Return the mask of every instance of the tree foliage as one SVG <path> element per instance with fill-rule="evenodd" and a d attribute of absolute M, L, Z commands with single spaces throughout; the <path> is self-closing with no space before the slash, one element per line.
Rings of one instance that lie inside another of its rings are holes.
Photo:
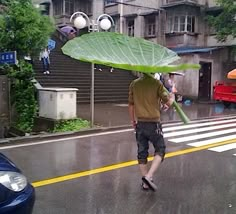
<path fill-rule="evenodd" d="M 23 60 L 20 60 L 18 64 L 14 66 L 8 67 L 8 76 L 11 80 L 11 102 L 15 109 L 17 113 L 17 115 L 12 122 L 14 123 L 14 126 L 23 131 L 27 132 L 31 132 L 34 123 L 34 119 L 37 114 L 38 107 L 35 95 L 35 90 L 36 92 L 33 82 L 32 84 L 32 79 L 34 79 L 34 73 L 32 67 L 32 65 L 28 63 Z"/>
<path fill-rule="evenodd" d="M 236 36 L 236 4 L 235 0 L 217 0 L 217 3 L 220 7 L 222 9 L 219 15 L 217 16 L 209 16 L 209 21 L 210 25 L 214 27 L 216 31 L 216 38 L 220 41 L 225 41 L 230 34 L 234 39 Z"/>
<path fill-rule="evenodd" d="M 54 26 L 51 20 L 46 16 L 42 16 L 39 10 L 34 7 L 30 0 L 17 0 L 19 1 L 11 0 L 5 1 L 4 0 L 5 6 L 1 12 L 0 21 L 0 51 L 17 51 L 18 56 L 22 57 L 29 54 L 33 55 L 38 53 L 42 48 L 46 46 L 48 38 L 50 37 L 50 35 L 54 30 Z"/>
<path fill-rule="evenodd" d="M 17 118 L 14 118 L 15 126 L 24 131 L 29 132 L 32 130 L 34 118 L 36 116 L 38 107 L 35 95 L 35 89 L 32 81 L 34 78 L 34 72 L 31 64 L 25 61 L 24 60 L 24 56 L 32 55 L 38 55 L 40 50 L 47 45 L 48 40 L 51 34 L 54 30 L 54 26 L 51 20 L 46 16 L 41 15 L 40 11 L 33 6 L 31 0 L 0 0 L 0 52 L 11 51 L 17 51 L 18 65 L 8 65 L 0 66 L 0 71 L 6 73 L 11 80 L 11 98 L 12 104 L 17 113 Z"/>

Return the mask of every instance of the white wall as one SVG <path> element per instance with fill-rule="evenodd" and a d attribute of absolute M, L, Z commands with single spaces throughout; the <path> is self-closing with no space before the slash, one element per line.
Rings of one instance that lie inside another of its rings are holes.
<path fill-rule="evenodd" d="M 93 10 L 92 8 L 93 14 L 93 19 L 95 19 L 100 15 L 104 13 L 104 0 L 93 0 L 93 5 L 92 3 Z"/>
<path fill-rule="evenodd" d="M 182 55 L 180 60 L 179 63 L 198 63 L 202 61 L 205 62 L 210 62 L 212 63 L 211 84 L 211 98 L 213 94 L 213 86 L 215 82 L 216 81 L 220 81 L 225 80 L 225 72 L 223 69 L 223 62 L 227 61 L 229 56 L 228 50 L 227 48 L 223 48 L 211 52 L 198 54 L 194 54 Z M 184 70 L 185 76 L 183 77 L 177 76 L 175 77 L 177 84 L 177 89 L 180 94 L 191 97 L 196 98 L 198 97 L 199 83 L 199 70 L 186 70 L 185 72 Z"/>
<path fill-rule="evenodd" d="M 236 39 L 233 39 L 232 36 L 228 37 L 227 41 L 225 42 L 218 42 L 216 38 L 214 37 L 216 36 L 208 36 L 207 39 L 207 46 L 223 46 L 236 45 Z"/>

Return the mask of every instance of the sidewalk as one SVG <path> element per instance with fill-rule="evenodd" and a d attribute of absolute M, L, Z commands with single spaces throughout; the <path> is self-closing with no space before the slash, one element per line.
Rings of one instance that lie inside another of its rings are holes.
<path fill-rule="evenodd" d="M 98 125 L 104 127 L 125 126 L 130 125 L 130 120 L 128 112 L 128 104 L 124 103 L 117 104 L 111 103 L 106 103 L 104 104 L 95 104 L 94 111 L 94 121 L 95 125 Z M 201 118 L 208 117 L 220 116 L 225 115 L 236 114 L 236 109 L 233 105 L 231 108 L 226 108 L 220 103 L 215 104 L 201 103 L 193 103 L 189 106 L 179 103 L 183 110 L 190 120 L 193 120 Z M 162 122 L 169 122 L 180 121 L 178 114 L 172 108 L 166 112 L 162 112 L 161 118 Z M 85 119 L 90 120 L 90 104 L 79 104 L 77 109 L 77 113 L 78 117 Z"/>

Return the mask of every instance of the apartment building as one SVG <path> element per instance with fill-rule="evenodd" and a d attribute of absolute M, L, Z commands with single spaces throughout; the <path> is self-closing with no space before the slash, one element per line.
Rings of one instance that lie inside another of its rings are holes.
<path fill-rule="evenodd" d="M 116 21 L 117 27 L 121 32 L 131 36 L 141 37 L 163 45 L 177 52 L 181 57 L 180 63 L 200 63 L 203 67 L 198 71 L 186 71 L 184 77 L 177 77 L 178 85 L 178 91 L 182 94 L 195 99 L 208 100 L 212 99 L 214 81 L 219 80 L 225 80 L 227 72 L 231 69 L 230 65 L 233 60 L 231 56 L 231 47 L 236 44 L 235 40 L 230 39 L 224 43 L 219 43 L 215 38 L 214 30 L 209 27 L 206 19 L 207 15 L 215 15 L 219 14 L 220 9 L 216 4 L 216 0 L 151 0 L 147 1 L 139 0 L 123 0 L 118 3 L 114 0 L 105 0 L 105 12 L 113 16 Z"/>
<path fill-rule="evenodd" d="M 208 26 L 206 19 L 207 15 L 217 15 L 221 9 L 216 5 L 216 0 L 124 0 L 51 0 L 51 8 L 50 13 L 54 16 L 57 25 L 61 25 L 70 24 L 69 19 L 72 13 L 76 11 L 82 11 L 94 19 L 103 13 L 111 15 L 115 22 L 115 31 L 123 33 L 131 36 L 140 37 L 165 46 L 177 52 L 181 57 L 180 63 L 200 63 L 203 67 L 198 71 L 186 71 L 184 77 L 177 77 L 178 87 L 178 91 L 182 94 L 195 99 L 206 100 L 210 100 L 212 97 L 214 81 L 219 80 L 225 80 L 227 72 L 232 68 L 229 66 L 234 60 L 231 54 L 231 47 L 235 44 L 235 40 L 231 39 L 224 43 L 219 43 L 215 38 L 214 30 Z"/>

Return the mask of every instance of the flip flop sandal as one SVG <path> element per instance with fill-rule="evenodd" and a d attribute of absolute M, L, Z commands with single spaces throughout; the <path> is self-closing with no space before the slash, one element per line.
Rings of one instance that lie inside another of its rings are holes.
<path fill-rule="evenodd" d="M 147 191 L 151 188 L 144 186 L 147 185 L 143 182 L 142 181 L 141 186 L 142 190 Z"/>
<path fill-rule="evenodd" d="M 142 177 L 142 181 L 153 191 L 155 192 L 157 188 L 157 187 L 153 182 L 152 180 L 146 177 Z"/>

